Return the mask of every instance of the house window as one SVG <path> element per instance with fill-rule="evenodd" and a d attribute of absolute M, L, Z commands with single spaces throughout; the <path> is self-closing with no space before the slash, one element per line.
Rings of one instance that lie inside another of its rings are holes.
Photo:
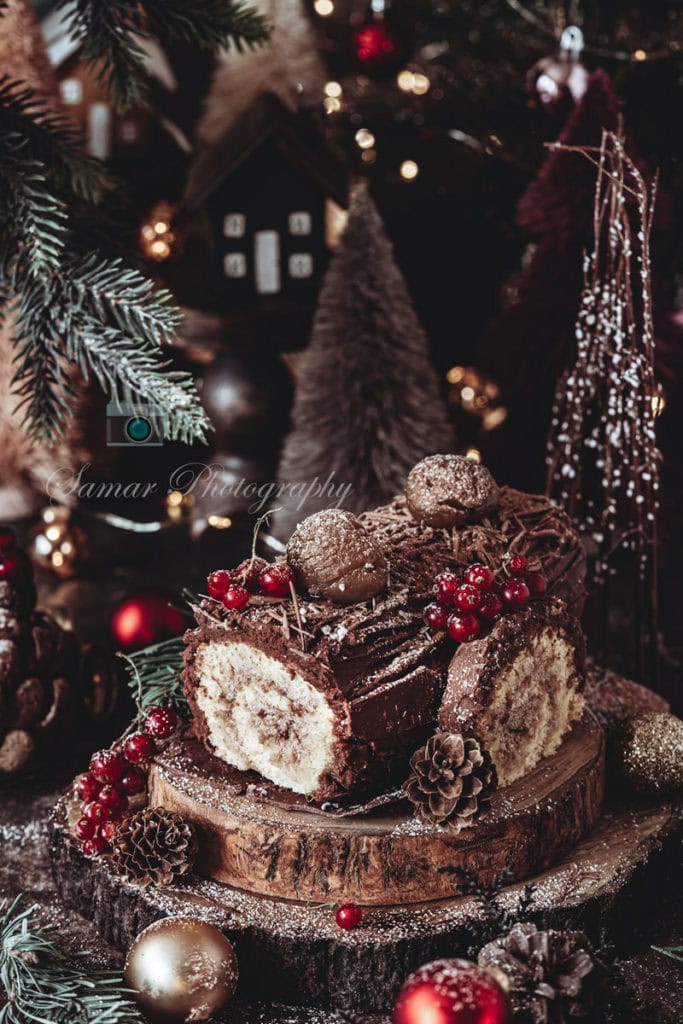
<path fill-rule="evenodd" d="M 289 273 L 292 278 L 299 279 L 311 278 L 313 271 L 313 258 L 310 254 L 304 253 L 298 253 L 290 255 L 288 263 Z"/>
<path fill-rule="evenodd" d="M 72 105 L 81 103 L 83 95 L 83 90 L 81 80 L 74 78 L 67 78 L 61 84 L 61 96 L 64 103 Z"/>
<path fill-rule="evenodd" d="M 87 129 L 87 149 L 89 154 L 101 160 L 106 160 L 110 156 L 111 140 L 111 129 L 112 111 L 107 103 L 98 102 L 90 105 L 88 110 Z"/>
<path fill-rule="evenodd" d="M 224 216 L 223 229 L 223 233 L 225 237 L 234 238 L 240 238 L 244 237 L 246 229 L 246 215 L 239 213 L 230 213 Z"/>
<path fill-rule="evenodd" d="M 229 253 L 224 256 L 224 270 L 226 277 L 236 279 L 242 278 L 246 277 L 247 271 L 247 261 L 245 253 Z"/>
<path fill-rule="evenodd" d="M 300 212 L 294 212 L 289 215 L 289 231 L 292 236 L 307 236 L 311 234 L 312 226 L 312 218 L 309 212 L 302 211 Z"/>
<path fill-rule="evenodd" d="M 275 294 L 280 292 L 281 286 L 280 253 L 280 238 L 278 233 L 274 231 L 260 231 L 255 236 L 255 286 L 258 294 Z"/>

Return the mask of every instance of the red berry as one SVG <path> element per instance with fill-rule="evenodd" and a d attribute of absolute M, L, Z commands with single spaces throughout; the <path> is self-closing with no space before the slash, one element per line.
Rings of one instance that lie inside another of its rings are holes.
<path fill-rule="evenodd" d="M 426 606 L 424 613 L 424 619 L 427 625 L 432 629 L 439 631 L 445 630 L 447 623 L 448 613 L 445 607 L 437 603 L 432 603 Z"/>
<path fill-rule="evenodd" d="M 522 576 L 526 570 L 527 562 L 527 557 L 521 555 L 511 557 L 507 561 L 507 569 L 511 576 Z"/>
<path fill-rule="evenodd" d="M 473 640 L 479 635 L 481 628 L 481 622 L 476 614 L 454 615 L 449 616 L 447 628 L 450 637 L 457 642 L 462 643 Z"/>
<path fill-rule="evenodd" d="M 464 577 L 465 582 L 477 588 L 483 592 L 489 592 L 493 587 L 495 583 L 494 573 L 486 566 L 480 563 L 475 563 L 466 570 Z"/>
<path fill-rule="evenodd" d="M 227 609 L 241 611 L 245 609 L 249 602 L 249 594 L 245 587 L 238 584 L 231 584 L 223 597 L 223 603 Z"/>
<path fill-rule="evenodd" d="M 526 605 L 530 599 L 530 590 L 526 583 L 521 578 L 512 578 L 502 587 L 502 597 L 505 604 L 511 608 L 520 608 Z"/>
<path fill-rule="evenodd" d="M 95 834 L 97 827 L 96 822 L 88 818 L 82 816 L 76 823 L 74 831 L 77 837 L 82 840 L 91 839 Z"/>
<path fill-rule="evenodd" d="M 74 782 L 74 790 L 77 796 L 84 802 L 88 802 L 96 799 L 102 787 L 102 785 L 94 776 L 91 772 L 86 772 L 78 776 Z"/>
<path fill-rule="evenodd" d="M 153 738 L 141 732 L 137 732 L 130 736 L 126 741 L 123 748 L 126 759 L 131 763 L 137 765 L 146 765 L 150 763 L 154 756 L 157 749 L 156 744 Z"/>
<path fill-rule="evenodd" d="M 482 602 L 478 610 L 479 617 L 487 622 L 492 621 L 499 617 L 503 610 L 503 602 L 499 594 L 493 592 L 489 592 L 484 595 Z"/>
<path fill-rule="evenodd" d="M 118 785 L 119 789 L 124 793 L 129 796 L 137 794 L 143 791 L 146 786 L 146 777 L 140 770 L 134 767 L 130 767 L 124 774 Z"/>
<path fill-rule="evenodd" d="M 4 526 L 0 528 L 0 553 L 3 553 L 16 546 L 16 535 L 13 529 Z"/>
<path fill-rule="evenodd" d="M 259 585 L 262 593 L 267 596 L 276 597 L 282 597 L 289 594 L 292 575 L 288 567 L 284 565 L 271 565 L 264 569 L 259 576 Z"/>
<path fill-rule="evenodd" d="M 104 840 L 98 836 L 95 837 L 88 840 L 83 844 L 83 850 L 87 857 L 95 857 L 105 852 L 106 844 Z"/>
<path fill-rule="evenodd" d="M 464 613 L 476 612 L 482 602 L 482 592 L 474 586 L 470 584 L 463 584 L 456 589 L 453 598 L 453 603 L 458 610 Z"/>
<path fill-rule="evenodd" d="M 8 549 L 0 553 L 0 579 L 6 579 L 12 581 L 16 580 L 23 575 L 23 563 L 18 553 Z"/>
<path fill-rule="evenodd" d="M 164 707 L 157 707 L 150 710 L 145 719 L 144 726 L 145 733 L 157 739 L 168 739 L 177 730 L 179 723 L 179 716 L 172 709 Z"/>
<path fill-rule="evenodd" d="M 125 771 L 126 765 L 123 755 L 118 751 L 108 749 L 96 752 L 91 758 L 89 766 L 91 772 L 97 780 L 103 783 L 114 784 L 119 781 Z"/>
<path fill-rule="evenodd" d="M 83 816 L 95 824 L 102 824 L 110 819 L 112 815 L 110 808 L 96 801 L 94 801 L 85 805 L 83 809 Z"/>
<path fill-rule="evenodd" d="M 112 786 L 105 786 L 101 791 L 96 801 L 109 809 L 111 813 L 111 817 L 119 816 L 128 807 L 128 800 L 126 796 L 120 793 L 118 789 Z"/>
<path fill-rule="evenodd" d="M 433 590 L 437 601 L 444 605 L 448 605 L 452 603 L 454 594 L 461 581 L 454 573 L 447 571 L 436 576 L 434 582 Z"/>
<path fill-rule="evenodd" d="M 229 570 L 222 569 L 212 572 L 207 578 L 207 589 L 210 596 L 217 600 L 222 600 L 225 593 L 232 580 L 232 574 Z"/>
<path fill-rule="evenodd" d="M 361 924 L 363 916 L 362 910 L 358 905 L 352 904 L 345 904 L 337 909 L 336 914 L 336 921 L 339 927 L 345 930 L 356 928 Z"/>
<path fill-rule="evenodd" d="M 98 827 L 97 834 L 106 844 L 111 845 L 118 829 L 118 824 L 113 821 L 109 821 Z"/>
<path fill-rule="evenodd" d="M 233 578 L 245 587 L 249 592 L 256 593 L 259 589 L 259 578 L 262 571 L 268 567 L 268 563 L 263 559 L 255 556 L 253 559 L 246 559 L 241 562 L 233 574 Z"/>
<path fill-rule="evenodd" d="M 525 572 L 524 579 L 529 589 L 532 597 L 536 597 L 541 596 L 547 592 L 547 580 L 540 572 Z"/>

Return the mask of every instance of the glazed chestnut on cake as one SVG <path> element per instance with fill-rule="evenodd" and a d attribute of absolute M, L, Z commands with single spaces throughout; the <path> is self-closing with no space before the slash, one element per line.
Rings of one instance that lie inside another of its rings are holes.
<path fill-rule="evenodd" d="M 560 597 L 578 614 L 584 599 L 585 559 L 581 544 L 566 515 L 542 497 L 497 487 L 497 506 L 456 529 L 433 528 L 415 519 L 402 495 L 384 507 L 338 524 L 364 539 L 366 547 L 352 553 L 324 535 L 325 513 L 301 524 L 290 545 L 289 554 L 299 590 L 298 600 L 253 598 L 245 610 L 227 610 L 220 601 L 208 599 L 195 609 L 197 628 L 186 634 L 184 682 L 196 734 L 218 758 L 242 770 L 253 770 L 275 784 L 318 801 L 353 802 L 403 782 L 410 754 L 434 732 L 454 645 L 444 633 L 427 628 L 422 617 L 436 575 L 444 571 L 461 572 L 474 561 L 498 567 L 509 553 L 523 556 L 548 579 L 548 595 Z M 338 580 L 357 570 L 372 577 L 372 587 L 355 591 L 353 603 L 341 604 Z M 470 474 L 470 459 L 459 461 L 465 474 Z M 355 556 L 362 550 L 366 560 L 361 564 Z M 464 489 L 455 487 L 459 502 Z"/>

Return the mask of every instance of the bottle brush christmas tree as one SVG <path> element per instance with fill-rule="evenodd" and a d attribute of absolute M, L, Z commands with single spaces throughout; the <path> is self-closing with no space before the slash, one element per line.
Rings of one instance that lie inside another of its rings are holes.
<path fill-rule="evenodd" d="M 292 486 L 285 488 L 278 502 L 284 507 L 276 518 L 277 534 L 287 537 L 299 520 L 336 502 L 337 498 L 324 485 L 332 473 L 331 487 L 347 486 L 343 506 L 357 513 L 389 499 L 402 489 L 408 471 L 425 455 L 452 449 L 454 439 L 429 356 L 427 340 L 418 320 L 380 217 L 365 184 L 354 189 L 346 230 L 323 283 L 309 347 L 302 358 L 293 414 L 294 427 L 286 441 L 279 472 L 280 483 Z"/>

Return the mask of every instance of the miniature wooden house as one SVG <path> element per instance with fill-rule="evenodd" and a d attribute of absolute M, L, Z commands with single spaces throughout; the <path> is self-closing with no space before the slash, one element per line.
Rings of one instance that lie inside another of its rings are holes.
<path fill-rule="evenodd" d="M 202 222 L 207 243 L 211 289 L 220 307 L 235 312 L 295 312 L 303 308 L 313 310 L 338 225 L 347 202 L 349 181 L 346 169 L 328 149 L 316 112 L 291 113 L 273 95 L 262 95 L 242 114 L 218 142 L 202 152 L 190 170 L 186 195 L 186 211 Z"/>

